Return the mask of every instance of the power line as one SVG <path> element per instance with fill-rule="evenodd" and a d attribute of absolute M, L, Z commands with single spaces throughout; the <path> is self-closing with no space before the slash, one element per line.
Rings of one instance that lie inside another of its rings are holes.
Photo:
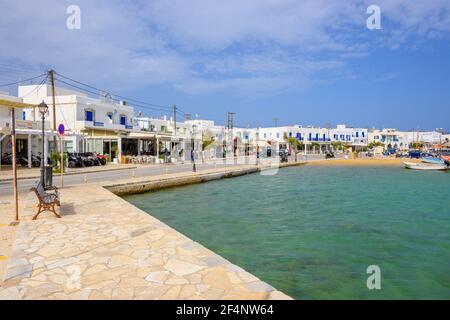
<path fill-rule="evenodd" d="M 43 74 L 42 74 L 38 76 L 27 79 L 21 80 L 16 82 L 5 84 L 1 84 L 0 87 L 5 87 L 15 85 L 22 84 L 20 83 L 31 81 L 41 77 L 47 74 L 45 73 Z"/>
<path fill-rule="evenodd" d="M 171 111 L 172 107 L 168 106 L 159 105 L 159 104 L 150 103 L 142 101 L 127 97 L 115 94 L 111 92 L 106 91 L 84 83 L 73 79 L 63 75 L 59 73 L 55 73 L 59 76 L 63 78 L 76 83 L 87 87 L 94 90 L 107 93 L 111 95 L 122 99 L 128 101 L 151 106 L 166 109 Z"/>
<path fill-rule="evenodd" d="M 100 92 L 95 92 L 82 87 L 78 86 L 72 84 L 57 78 L 54 79 L 57 81 L 63 83 L 67 85 L 94 95 L 98 95 L 99 93 Z M 133 106 L 154 110 L 162 112 L 168 112 L 172 110 L 170 110 L 153 107 L 148 106 L 135 103 L 133 103 Z M 116 101 L 114 102 L 120 103 L 121 101 L 120 99 L 116 99 L 112 97 L 111 96 L 111 100 Z M 95 88 L 95 90 L 102 91 L 100 90 L 99 90 Z"/>
<path fill-rule="evenodd" d="M 39 84 L 40 85 L 35 86 L 35 88 L 31 91 L 29 92 L 25 95 L 21 97 L 22 99 L 37 91 L 39 91 L 39 90 L 46 81 L 47 79 L 47 75 L 46 75 Z"/>

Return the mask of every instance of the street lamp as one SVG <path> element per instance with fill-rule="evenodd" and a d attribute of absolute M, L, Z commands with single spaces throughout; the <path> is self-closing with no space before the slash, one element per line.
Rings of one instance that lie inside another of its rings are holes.
<path fill-rule="evenodd" d="M 195 144 L 195 133 L 196 127 L 195 123 L 192 127 L 192 142 L 191 157 L 193 165 L 193 172 L 196 172 L 195 156 L 194 152 Z"/>
<path fill-rule="evenodd" d="M 41 113 L 42 125 L 42 147 L 41 164 L 41 168 L 40 172 L 41 174 L 40 178 L 40 182 L 42 186 L 45 186 L 44 179 L 45 153 L 44 155 L 45 141 L 45 114 L 46 114 L 48 110 L 48 106 L 43 100 L 38 107 L 40 115 Z"/>

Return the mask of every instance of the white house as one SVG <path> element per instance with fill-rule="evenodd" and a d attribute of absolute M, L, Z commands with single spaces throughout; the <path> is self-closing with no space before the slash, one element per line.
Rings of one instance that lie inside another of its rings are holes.
<path fill-rule="evenodd" d="M 26 158 L 29 166 L 31 166 L 31 159 L 32 155 L 38 156 L 42 155 L 42 121 L 35 121 L 26 119 L 26 109 L 17 108 L 15 109 L 16 135 L 16 140 L 17 154 L 21 157 Z M 0 156 L 4 157 L 12 152 L 12 141 L 10 133 L 11 125 L 11 111 L 6 108 L 0 108 Z M 17 103 L 23 103 L 23 99 L 13 96 L 12 96 L 5 92 L 0 92 L 0 100 L 10 101 Z M 50 129 L 50 123 L 46 120 L 44 123 L 45 142 L 51 140 L 50 138 L 54 136 L 54 134 Z M 44 143 L 44 153 L 46 159 L 48 152 L 47 143 Z"/>
<path fill-rule="evenodd" d="M 137 148 L 137 139 L 121 140 L 128 139 L 129 133 L 141 131 L 133 124 L 134 109 L 123 101 L 119 103 L 112 101 L 109 97 L 92 98 L 83 93 L 59 87 L 55 88 L 55 127 L 53 123 L 53 100 L 50 85 L 25 85 L 18 88 L 18 94 L 25 103 L 38 104 L 43 101 L 50 107 L 46 117 L 52 125 L 52 129 L 57 130 L 59 124 L 63 124 L 67 132 L 65 139 L 65 150 L 72 152 L 95 152 L 109 155 L 112 159 L 128 152 L 134 152 Z M 25 110 L 24 120 L 36 121 L 41 117 L 34 108 Z M 53 149 L 51 141 L 48 148 Z"/>
<path fill-rule="evenodd" d="M 152 142 L 142 147 L 145 153 L 158 156 L 166 150 L 170 153 L 172 159 L 185 160 L 191 159 L 191 155 L 192 145 L 194 145 L 194 151 L 196 152 L 201 151 L 202 143 L 202 130 L 196 130 L 191 123 L 185 122 L 176 122 L 176 131 L 175 128 L 175 122 L 172 118 L 162 117 L 164 118 L 140 117 L 135 117 L 135 124 L 141 129 L 142 133 L 148 134 L 153 139 Z"/>

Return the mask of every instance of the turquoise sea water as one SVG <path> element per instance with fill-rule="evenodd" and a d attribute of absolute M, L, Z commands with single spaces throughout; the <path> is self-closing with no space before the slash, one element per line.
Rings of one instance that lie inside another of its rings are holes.
<path fill-rule="evenodd" d="M 126 197 L 125 199 L 277 288 L 297 299 L 450 299 L 450 173 L 413 171 L 401 168 L 371 167 L 304 166 L 283 169 L 275 176 L 252 175 Z M 378 265 L 381 269 L 381 290 L 368 290 L 366 284 L 367 277 L 366 270 L 369 265 Z"/>

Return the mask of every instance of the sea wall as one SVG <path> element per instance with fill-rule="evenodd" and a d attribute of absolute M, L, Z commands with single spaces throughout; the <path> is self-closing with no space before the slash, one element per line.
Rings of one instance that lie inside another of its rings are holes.
<path fill-rule="evenodd" d="M 253 166 L 233 168 L 227 168 L 218 172 L 216 171 L 211 172 L 209 171 L 201 172 L 184 176 L 182 175 L 177 175 L 169 177 L 161 177 L 144 180 L 107 184 L 104 185 L 105 188 L 117 195 L 121 196 L 155 191 L 175 187 L 212 181 L 221 179 L 237 177 L 267 170 L 271 170 L 275 169 L 302 165 L 307 162 L 292 162 L 290 163 L 282 163 L 274 165 Z"/>

